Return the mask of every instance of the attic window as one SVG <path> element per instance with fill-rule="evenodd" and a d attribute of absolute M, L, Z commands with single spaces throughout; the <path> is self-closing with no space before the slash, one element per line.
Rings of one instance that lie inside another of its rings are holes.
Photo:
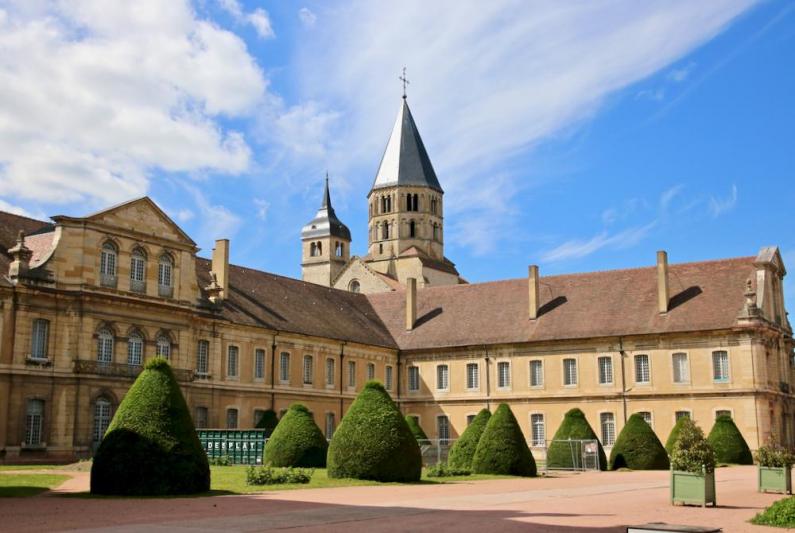
<path fill-rule="evenodd" d="M 353 293 L 359 293 L 360 291 L 360 284 L 358 280 L 354 279 L 349 284 L 349 291 Z"/>

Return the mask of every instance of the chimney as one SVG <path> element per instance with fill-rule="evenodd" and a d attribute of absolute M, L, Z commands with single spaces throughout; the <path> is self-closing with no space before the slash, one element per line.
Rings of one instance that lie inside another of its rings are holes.
<path fill-rule="evenodd" d="M 417 287 L 416 278 L 407 278 L 406 283 L 406 330 L 411 331 L 414 327 L 417 314 Z"/>
<path fill-rule="evenodd" d="M 658 312 L 662 314 L 668 312 L 669 306 L 668 260 L 666 251 L 657 251 L 657 280 Z"/>
<path fill-rule="evenodd" d="M 220 288 L 216 290 L 217 294 L 216 299 L 221 300 L 227 297 L 229 268 L 229 249 L 230 243 L 228 239 L 218 239 L 215 243 L 212 254 L 211 270 L 215 277 L 213 284 Z"/>
<path fill-rule="evenodd" d="M 530 265 L 528 269 L 528 285 L 529 319 L 534 320 L 538 317 L 539 287 L 539 271 L 537 265 Z"/>
<path fill-rule="evenodd" d="M 25 235 L 23 231 L 19 231 L 16 246 L 8 249 L 8 253 L 13 259 L 9 266 L 8 276 L 14 284 L 18 283 L 21 278 L 27 276 L 29 269 L 29 263 L 32 257 L 33 253 L 25 244 Z"/>

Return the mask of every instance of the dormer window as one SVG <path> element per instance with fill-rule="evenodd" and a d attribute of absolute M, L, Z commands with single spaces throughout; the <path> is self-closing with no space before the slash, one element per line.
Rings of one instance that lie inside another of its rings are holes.
<path fill-rule="evenodd" d="M 115 288 L 117 284 L 117 256 L 118 254 L 116 246 L 111 242 L 107 242 L 102 245 L 100 260 L 100 283 L 102 286 Z"/>
<path fill-rule="evenodd" d="M 353 293 L 359 293 L 360 291 L 360 283 L 358 280 L 354 279 L 349 284 L 349 291 Z"/>
<path fill-rule="evenodd" d="M 144 293 L 146 289 L 145 277 L 146 273 L 146 256 L 140 248 L 133 249 L 131 256 L 130 283 L 130 289 L 135 292 Z"/>
<path fill-rule="evenodd" d="M 158 292 L 160 297 L 172 297 L 173 293 L 173 261 L 170 255 L 164 253 L 160 258 L 158 264 Z"/>

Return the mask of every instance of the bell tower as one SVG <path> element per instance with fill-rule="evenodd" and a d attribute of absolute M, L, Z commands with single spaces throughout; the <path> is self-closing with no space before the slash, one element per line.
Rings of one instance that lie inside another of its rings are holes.
<path fill-rule="evenodd" d="M 351 234 L 347 226 L 338 219 L 333 208 L 330 196 L 328 175 L 326 175 L 324 192 L 321 205 L 313 219 L 302 228 L 301 236 L 302 242 L 302 280 L 330 287 L 332 281 L 348 262 L 350 255 Z"/>

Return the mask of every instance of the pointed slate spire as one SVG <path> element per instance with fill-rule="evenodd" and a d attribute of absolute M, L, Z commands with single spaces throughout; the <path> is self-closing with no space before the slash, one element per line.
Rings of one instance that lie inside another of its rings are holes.
<path fill-rule="evenodd" d="M 416 125 L 405 98 L 404 98 L 376 176 L 372 190 L 394 186 L 413 186 L 428 187 L 437 191 L 443 192 L 421 138 Z"/>
<path fill-rule="evenodd" d="M 333 208 L 330 196 L 328 174 L 326 174 L 324 191 L 321 205 L 315 216 L 315 218 L 302 228 L 301 234 L 303 239 L 329 236 L 335 236 L 350 241 L 351 237 L 350 231 L 344 223 L 338 219 Z"/>
<path fill-rule="evenodd" d="M 329 182 L 328 173 L 326 173 L 325 180 L 325 186 L 322 204 L 321 205 L 321 209 L 325 208 L 333 210 L 331 206 L 331 202 L 329 190 Z"/>

